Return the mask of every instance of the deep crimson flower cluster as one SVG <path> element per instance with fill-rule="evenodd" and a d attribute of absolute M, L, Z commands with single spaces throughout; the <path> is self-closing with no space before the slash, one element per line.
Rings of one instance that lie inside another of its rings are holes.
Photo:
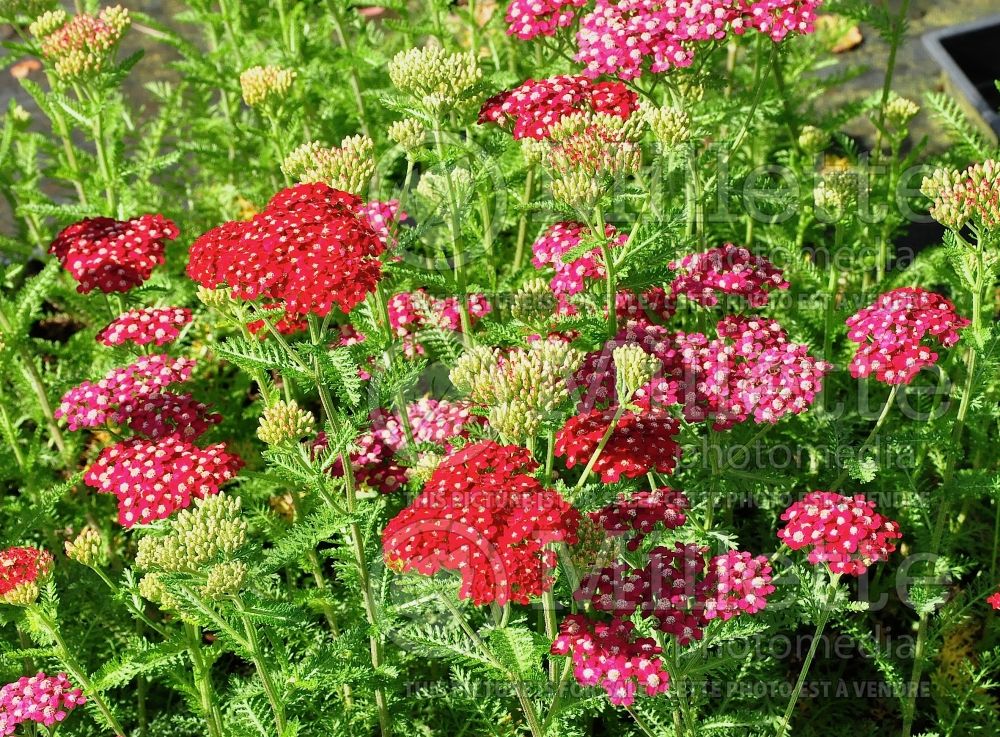
<path fill-rule="evenodd" d="M 643 688 L 648 696 L 665 693 L 669 686 L 669 676 L 660 655 L 661 651 L 653 638 L 639 638 L 635 636 L 635 625 L 630 621 L 615 619 L 608 623 L 590 621 L 583 615 L 569 615 L 561 622 L 559 634 L 552 644 L 550 652 L 554 655 L 572 656 L 576 681 L 583 686 L 599 686 L 605 690 L 612 704 L 627 706 L 631 705 L 639 688 Z"/>
<path fill-rule="evenodd" d="M 264 210 L 249 221 L 228 222 L 205 233 L 192 244 L 187 271 L 190 277 L 205 287 L 229 286 L 236 297 L 251 300 L 259 297 L 282 305 L 290 319 L 312 314 L 323 317 L 336 305 L 347 314 L 373 290 L 381 276 L 381 265 L 377 257 L 385 248 L 368 217 L 357 212 L 363 203 L 358 197 L 320 183 L 308 183 L 281 190 L 273 197 Z"/>
<path fill-rule="evenodd" d="M 679 422 L 665 411 L 656 406 L 640 411 L 624 410 L 615 422 L 614 429 L 593 467 L 603 483 L 615 483 L 623 477 L 634 478 L 644 475 L 653 470 L 663 473 L 672 473 L 682 450 L 674 438 L 679 431 Z M 618 407 L 612 406 L 605 409 L 587 410 L 569 419 L 556 434 L 554 452 L 556 457 L 564 457 L 567 468 L 588 463 L 616 416 Z"/>
<path fill-rule="evenodd" d="M 718 339 L 710 340 L 700 333 L 678 334 L 676 339 L 682 370 L 677 376 L 681 384 L 685 417 L 690 421 L 701 421 L 712 417 L 715 429 L 726 429 L 751 417 L 758 423 L 775 423 L 787 414 L 799 414 L 809 408 L 822 388 L 822 378 L 833 365 L 809 355 L 807 346 L 788 342 L 786 333 L 777 322 L 730 314 L 717 324 Z"/>
<path fill-rule="evenodd" d="M 959 331 L 971 323 L 957 313 L 952 302 L 939 294 L 918 288 L 904 287 L 882 294 L 874 303 L 847 319 L 848 338 L 860 345 L 850 365 L 851 374 L 856 378 L 874 375 L 877 380 L 889 384 L 907 384 L 924 368 L 935 364 L 939 355 L 924 343 L 933 339 L 945 347 L 952 347 L 959 339 Z"/>
<path fill-rule="evenodd" d="M 632 291 L 622 290 L 616 294 L 616 314 L 619 319 L 625 322 L 634 321 L 642 323 L 662 324 L 676 313 L 676 300 L 662 287 L 654 286 L 638 294 Z"/>
<path fill-rule="evenodd" d="M 74 688 L 64 672 L 50 677 L 40 670 L 35 676 L 21 678 L 0 688 L 0 737 L 11 735 L 17 731 L 18 726 L 26 722 L 33 722 L 47 727 L 51 727 L 63 721 L 73 709 L 85 703 L 86 699 L 79 688 Z"/>
<path fill-rule="evenodd" d="M 771 569 L 765 557 L 734 551 L 711 559 L 706 567 L 706 548 L 678 542 L 672 547 L 658 546 L 650 551 L 647 564 L 639 569 L 620 561 L 593 572 L 583 580 L 574 597 L 581 601 L 589 601 L 594 610 L 607 613 L 616 618 L 628 618 L 638 612 L 661 631 L 674 636 L 681 646 L 702 638 L 704 627 L 715 618 L 728 619 L 743 612 L 752 614 L 766 607 L 766 597 L 775 590 L 771 582 Z"/>
<path fill-rule="evenodd" d="M 460 332 L 462 328 L 459 301 L 457 297 L 438 298 L 427 293 L 423 288 L 414 292 L 399 293 L 390 298 L 387 305 L 389 322 L 395 334 L 401 338 L 404 351 L 411 356 L 424 354 L 425 348 L 417 342 L 421 330 L 431 326 L 445 331 Z M 483 294 L 468 294 L 466 301 L 470 322 L 473 326 L 481 319 L 492 311 L 492 306 Z"/>
<path fill-rule="evenodd" d="M 746 299 L 751 306 L 758 307 L 767 303 L 771 289 L 788 289 L 789 283 L 783 279 L 783 272 L 763 257 L 752 254 L 748 249 L 727 243 L 720 247 L 711 249 L 705 252 L 686 255 L 679 261 L 672 261 L 668 267 L 681 272 L 670 285 L 673 296 L 684 294 L 687 298 L 707 306 L 715 305 L 719 302 L 718 294 L 738 295 Z"/>
<path fill-rule="evenodd" d="M 31 547 L 18 547 L 14 546 L 0 551 L 0 602 L 12 592 L 24 585 L 34 583 L 47 576 L 52 571 L 53 561 L 51 554 L 46 551 Z"/>
<path fill-rule="evenodd" d="M 419 496 L 387 524 L 382 536 L 386 562 L 403 570 L 430 575 L 443 568 L 461 573 L 460 598 L 471 598 L 475 605 L 513 602 L 527 604 L 532 597 L 539 596 L 552 585 L 551 573 L 556 561 L 554 552 L 545 546 L 555 542 L 576 543 L 580 514 L 554 490 L 546 488 L 530 474 L 539 467 L 528 450 L 487 440 L 471 444 L 447 457 L 438 467 Z"/>
<path fill-rule="evenodd" d="M 201 498 L 218 493 L 221 486 L 234 477 L 244 463 L 239 457 L 226 451 L 226 446 L 221 443 L 200 448 L 175 435 L 155 440 L 132 438 L 105 448 L 85 473 L 84 482 L 102 493 L 112 493 L 118 498 L 119 522 L 126 528 L 168 518 L 176 511 L 189 507 L 194 498 Z"/>
<path fill-rule="evenodd" d="M 123 221 L 102 217 L 84 219 L 62 230 L 51 244 L 49 250 L 78 283 L 77 292 L 88 293 L 96 288 L 105 293 L 126 292 L 149 279 L 154 268 L 164 262 L 165 241 L 175 239 L 179 233 L 174 223 L 160 214 L 142 216 Z"/>
<path fill-rule="evenodd" d="M 827 563 L 834 574 L 863 575 L 873 563 L 886 560 L 896 548 L 894 540 L 902 537 L 898 524 L 876 512 L 876 504 L 861 495 L 850 497 L 831 492 L 813 491 L 787 508 L 780 518 L 789 523 L 778 532 L 779 539 L 793 550 L 809 549 L 808 559 L 812 564 Z"/>
<path fill-rule="evenodd" d="M 187 440 L 192 440 L 201 436 L 211 427 L 221 422 L 222 416 L 209 410 L 208 405 L 196 400 L 192 395 L 169 392 L 159 392 L 143 396 L 134 396 L 121 403 L 114 417 L 115 421 L 125 425 L 131 430 L 152 439 L 161 439 L 175 434 Z"/>
<path fill-rule="evenodd" d="M 119 346 L 127 342 L 140 346 L 153 343 L 158 346 L 171 342 L 179 336 L 181 328 L 191 322 L 192 316 L 191 309 L 172 307 L 170 308 L 155 308 L 133 309 L 121 315 L 97 334 L 97 341 L 109 347 Z"/>
<path fill-rule="evenodd" d="M 600 249 L 596 247 L 569 263 L 563 261 L 563 256 L 579 245 L 588 232 L 587 226 L 577 222 L 566 221 L 556 223 L 548 228 L 532 245 L 533 258 L 532 262 L 535 267 L 540 269 L 548 265 L 554 267 L 555 275 L 550 282 L 550 287 L 555 294 L 569 296 L 582 292 L 585 287 L 585 279 L 603 279 L 606 273 Z M 607 225 L 605 232 L 610 247 L 624 244 L 627 239 L 627 234 L 618 232 L 613 226 Z"/>
<path fill-rule="evenodd" d="M 628 119 L 638 108 L 638 96 L 620 82 L 594 82 L 581 76 L 558 75 L 550 78 L 539 80 L 529 79 L 516 88 L 504 91 L 488 99 L 481 108 L 478 120 L 480 124 L 493 123 L 503 126 L 513 123 L 512 135 L 514 139 L 529 138 L 541 140 L 549 137 L 552 126 L 568 115 L 581 112 L 602 113 Z"/>
<path fill-rule="evenodd" d="M 675 529 L 683 525 L 686 520 L 685 510 L 689 509 L 689 501 L 683 493 L 667 486 L 651 491 L 638 491 L 630 495 L 620 494 L 614 502 L 600 509 L 590 513 L 591 519 L 613 537 L 631 535 L 625 546 L 630 550 L 635 551 L 659 523 L 665 529 Z"/>
<path fill-rule="evenodd" d="M 508 6 L 505 18 L 508 27 L 507 34 L 522 40 L 530 40 L 538 36 L 554 36 L 558 30 L 570 26 L 576 16 L 576 9 L 586 5 L 588 0 L 511 0 Z"/>
<path fill-rule="evenodd" d="M 789 33 L 811 33 L 814 29 L 816 10 L 823 0 L 597 0 L 594 10 L 582 18 L 577 36 L 578 52 L 574 58 L 587 66 L 583 73 L 592 78 L 605 74 L 625 79 L 637 78 L 647 70 L 656 73 L 692 65 L 698 43 L 724 40 L 729 32 L 739 36 L 751 28 L 766 34 L 776 42 L 783 40 Z"/>
<path fill-rule="evenodd" d="M 352 469 L 358 482 L 384 493 L 396 492 L 407 480 L 407 469 L 396 460 L 395 454 L 406 445 L 405 433 L 398 414 L 378 408 L 370 416 L 372 429 L 355 439 L 357 450 L 350 454 Z M 430 398 L 423 398 L 408 405 L 407 414 L 414 442 L 418 444 L 433 443 L 450 452 L 452 439 L 468 437 L 469 428 L 483 422 L 482 418 L 472 414 L 468 404 Z M 331 473 L 340 477 L 344 470 L 339 460 L 333 464 Z M 316 442 L 316 448 L 326 447 L 326 435 L 321 433 Z"/>

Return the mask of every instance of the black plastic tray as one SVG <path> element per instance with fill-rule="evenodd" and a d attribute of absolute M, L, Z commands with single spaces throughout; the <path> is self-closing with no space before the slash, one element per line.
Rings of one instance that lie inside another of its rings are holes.
<path fill-rule="evenodd" d="M 1000 79 L 1000 15 L 994 15 L 972 22 L 927 32 L 923 37 L 923 43 L 933 57 L 945 71 L 952 85 L 996 136 L 1000 137 L 1000 93 L 996 86 L 996 80 Z"/>

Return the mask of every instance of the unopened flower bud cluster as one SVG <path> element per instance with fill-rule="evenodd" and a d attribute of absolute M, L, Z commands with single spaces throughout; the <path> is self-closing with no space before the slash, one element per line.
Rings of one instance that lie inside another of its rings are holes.
<path fill-rule="evenodd" d="M 423 48 L 414 48 L 399 53 L 388 63 L 388 71 L 391 82 L 398 90 L 415 98 L 429 111 L 439 112 L 462 101 L 466 94 L 483 76 L 473 55 L 465 53 L 449 53 L 439 46 L 430 45 Z"/>
<path fill-rule="evenodd" d="M 315 141 L 304 144 L 293 151 L 287 156 L 282 164 L 282 171 L 291 178 L 301 183 L 322 182 L 336 189 L 356 194 L 360 194 L 364 190 L 375 173 L 374 144 L 371 138 L 361 135 L 344 138 L 339 148 L 324 147 L 321 143 Z"/>
<path fill-rule="evenodd" d="M 315 419 L 311 413 L 299 407 L 295 400 L 287 402 L 279 401 L 264 410 L 257 433 L 258 437 L 267 445 L 279 445 L 284 443 L 297 441 L 303 437 L 311 435 L 315 432 Z"/>
<path fill-rule="evenodd" d="M 296 71 L 275 66 L 255 66 L 244 71 L 240 76 L 240 84 L 243 98 L 247 105 L 257 108 L 273 102 L 279 102 L 286 97 L 296 77 Z"/>
<path fill-rule="evenodd" d="M 128 11 L 120 5 L 102 9 L 98 15 L 81 13 L 71 18 L 61 9 L 49 11 L 38 17 L 31 25 L 29 30 L 38 39 L 42 56 L 53 63 L 57 74 L 65 80 L 77 80 L 103 72 L 112 64 L 114 51 L 131 21 Z"/>

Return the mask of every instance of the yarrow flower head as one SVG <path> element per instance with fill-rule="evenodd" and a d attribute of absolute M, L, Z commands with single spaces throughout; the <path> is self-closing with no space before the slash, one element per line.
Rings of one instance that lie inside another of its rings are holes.
<path fill-rule="evenodd" d="M 588 279 L 603 279 L 606 273 L 600 250 L 600 244 L 588 228 L 582 223 L 570 221 L 562 221 L 551 226 L 532 244 L 533 264 L 538 270 L 550 265 L 556 272 L 550 282 L 550 286 L 554 294 L 569 296 L 577 294 L 584 290 Z M 606 225 L 605 237 L 609 246 L 614 247 L 624 244 L 627 239 L 627 233 L 619 233 L 612 225 Z M 586 239 L 594 240 L 594 247 L 571 262 L 563 261 L 563 256 L 577 248 Z"/>
<path fill-rule="evenodd" d="M 689 501 L 684 494 L 669 487 L 664 487 L 648 492 L 640 490 L 629 495 L 620 494 L 614 502 L 590 514 L 590 518 L 609 535 L 615 537 L 630 535 L 626 545 L 629 550 L 637 550 L 646 536 L 653 532 L 657 525 L 669 530 L 676 529 L 685 523 Z"/>
<path fill-rule="evenodd" d="M 669 148 L 677 147 L 687 142 L 691 134 L 691 123 L 689 114 L 681 108 L 670 106 L 657 107 L 650 107 L 646 109 L 646 119 L 656 139 L 663 145 Z"/>
<path fill-rule="evenodd" d="M 374 143 L 370 137 L 360 135 L 343 138 L 339 148 L 324 147 L 321 143 L 313 141 L 299 146 L 286 157 L 281 166 L 283 172 L 291 178 L 301 183 L 323 182 L 333 188 L 360 195 L 364 191 L 375 172 Z"/>
<path fill-rule="evenodd" d="M 88 525 L 72 540 L 65 543 L 65 552 L 68 558 L 88 567 L 94 567 L 104 565 L 108 558 L 102 535 L 98 529 Z"/>
<path fill-rule="evenodd" d="M 128 291 L 149 279 L 154 268 L 164 262 L 165 241 L 175 239 L 178 235 L 176 224 L 160 215 L 144 215 L 123 221 L 105 217 L 88 218 L 69 226 L 60 232 L 49 247 L 49 253 L 54 254 L 78 283 L 77 292 L 88 293 L 96 288 L 105 293 Z"/>
<path fill-rule="evenodd" d="M 874 563 L 887 560 L 896 547 L 894 540 L 902 537 L 898 524 L 876 512 L 876 504 L 861 495 L 850 497 L 831 492 L 814 491 L 790 506 L 780 517 L 789 523 L 778 532 L 778 538 L 792 550 L 809 549 L 808 560 L 814 564 L 826 563 L 833 573 L 860 576 Z"/>
<path fill-rule="evenodd" d="M 957 314 L 953 303 L 941 295 L 918 288 L 903 287 L 883 294 L 874 303 L 847 319 L 848 338 L 859 345 L 850 367 L 851 374 L 856 378 L 874 375 L 877 380 L 891 385 L 907 384 L 924 368 L 935 364 L 939 356 L 926 344 L 935 341 L 945 347 L 952 347 L 959 339 L 959 331 L 970 324 L 969 320 Z"/>
<path fill-rule="evenodd" d="M 247 105 L 256 108 L 280 102 L 286 97 L 297 75 L 295 69 L 287 69 L 275 66 L 254 66 L 241 73 L 239 79 L 243 98 Z"/>
<path fill-rule="evenodd" d="M 706 589 L 703 604 L 704 610 L 701 616 L 706 620 L 719 619 L 726 621 L 741 613 L 755 614 L 766 606 L 766 597 L 775 591 L 772 581 L 772 568 L 766 556 L 733 550 L 713 558 L 709 563 Z"/>
<path fill-rule="evenodd" d="M 506 11 L 507 34 L 522 40 L 530 40 L 539 36 L 550 37 L 556 35 L 557 31 L 572 24 L 576 16 L 576 9 L 586 6 L 586 0 L 511 0 Z"/>
<path fill-rule="evenodd" d="M 389 324 L 396 336 L 402 340 L 404 351 L 411 355 L 423 354 L 426 349 L 418 342 L 424 330 L 435 330 L 449 332 L 462 332 L 462 324 L 459 297 L 440 298 L 429 294 L 426 290 L 420 289 L 412 292 L 402 292 L 390 297 L 387 305 Z M 468 294 L 465 299 L 471 328 L 484 317 L 492 312 L 492 306 L 483 294 Z"/>
<path fill-rule="evenodd" d="M 131 343 L 138 346 L 154 343 L 157 347 L 173 341 L 180 335 L 180 330 L 192 321 L 191 309 L 173 307 L 171 308 L 154 308 L 134 309 L 122 314 L 97 334 L 96 339 L 99 343 L 111 347 Z"/>
<path fill-rule="evenodd" d="M 929 177 L 924 178 L 920 191 L 933 202 L 929 212 L 934 219 L 952 230 L 958 231 L 971 224 L 981 231 L 992 231 L 1000 229 L 1000 162 L 991 159 L 973 165 L 961 172 L 939 168 Z"/>
<path fill-rule="evenodd" d="M 986 600 L 994 610 L 1000 610 L 1000 591 L 998 591 L 986 598 Z"/>
<path fill-rule="evenodd" d="M 119 5 L 102 9 L 98 15 L 81 13 L 67 20 L 68 16 L 62 9 L 50 11 L 37 18 L 29 29 L 34 36 L 39 39 L 41 54 L 45 59 L 53 62 L 58 75 L 67 80 L 76 80 L 99 73 L 112 66 L 115 49 L 131 21 L 128 11 Z"/>
<path fill-rule="evenodd" d="M 363 202 L 356 196 L 319 183 L 295 185 L 276 194 L 264 210 L 249 221 L 230 221 L 205 233 L 191 245 L 187 274 L 204 287 L 229 286 L 234 297 L 250 300 L 260 297 L 283 306 L 290 321 L 312 314 L 323 317 L 335 306 L 347 313 L 372 292 L 381 276 L 381 265 L 377 258 L 384 250 L 384 245 L 366 217 L 357 213 Z"/>
<path fill-rule="evenodd" d="M 265 444 L 274 445 L 290 442 L 296 442 L 304 436 L 312 434 L 315 429 L 315 419 L 311 413 L 301 407 L 293 400 L 288 402 L 279 401 L 267 407 L 261 417 L 257 435 Z"/>
<path fill-rule="evenodd" d="M 40 585 L 48 579 L 52 572 L 53 560 L 51 554 L 46 551 L 31 547 L 10 547 L 0 551 L 0 604 L 19 606 L 28 606 L 38 598 Z"/>
<path fill-rule="evenodd" d="M 391 124 L 387 130 L 387 134 L 389 138 L 403 148 L 408 155 L 414 154 L 426 141 L 427 133 L 422 122 L 415 118 L 405 118 Z"/>
<path fill-rule="evenodd" d="M 84 483 L 100 492 L 114 494 L 118 501 L 119 523 L 127 527 L 168 518 L 176 511 L 189 507 L 193 500 L 218 494 L 221 486 L 235 477 L 243 463 L 238 456 L 228 453 L 224 444 L 220 443 L 201 448 L 176 436 L 169 436 L 158 440 L 128 439 L 105 448 L 84 474 Z"/>
<path fill-rule="evenodd" d="M 540 80 L 529 79 L 516 88 L 504 91 L 488 99 L 479 111 L 479 124 L 492 123 L 503 126 L 512 125 L 512 134 L 515 140 L 525 138 L 540 140 L 550 138 L 552 127 L 566 117 L 578 113 L 599 113 L 627 120 L 638 108 L 638 96 L 620 82 L 594 82 L 582 76 L 560 75 Z"/>
<path fill-rule="evenodd" d="M 653 470 L 663 474 L 672 473 L 682 450 L 674 438 L 680 430 L 679 422 L 663 409 L 654 407 L 646 410 L 621 409 L 613 407 L 585 411 L 569 419 L 555 436 L 555 457 L 565 457 L 568 469 L 578 465 L 587 465 L 609 428 L 611 433 L 592 470 L 599 474 L 602 483 L 617 483 L 622 477 L 633 478 L 643 476 Z"/>
<path fill-rule="evenodd" d="M 410 95 L 430 111 L 435 112 L 457 105 L 465 99 L 466 95 L 481 79 L 482 73 L 474 56 L 469 53 L 449 53 L 437 45 L 428 45 L 422 48 L 415 48 L 397 53 L 388 63 L 388 71 L 391 82 L 399 91 Z"/>
<path fill-rule="evenodd" d="M 525 604 L 551 587 L 556 554 L 546 546 L 556 542 L 575 543 L 580 514 L 554 490 L 546 488 L 530 474 L 539 466 L 525 448 L 501 445 L 489 440 L 471 444 L 445 458 L 434 472 L 422 493 L 387 525 L 382 536 L 386 562 L 399 569 L 430 575 L 444 568 L 461 574 L 460 598 L 470 598 L 476 606 L 494 602 L 501 606 L 510 601 Z"/>
<path fill-rule="evenodd" d="M 660 656 L 662 651 L 654 639 L 636 637 L 634 623 L 616 617 L 608 623 L 592 621 L 582 614 L 568 615 L 561 623 L 559 633 L 549 650 L 553 655 L 572 656 L 575 680 L 582 686 L 599 686 L 606 692 L 612 704 L 626 706 L 632 705 L 640 688 L 650 697 L 665 693 L 669 687 L 669 676 L 664 662 Z"/>
<path fill-rule="evenodd" d="M 751 306 L 760 307 L 768 302 L 769 292 L 775 289 L 787 289 L 789 284 L 783 277 L 783 272 L 766 259 L 751 253 L 748 249 L 727 244 L 702 253 L 689 254 L 678 261 L 671 261 L 668 267 L 681 273 L 670 283 L 671 291 L 674 296 L 684 294 L 687 298 L 706 306 L 718 305 L 719 294 L 742 296 Z"/>
<path fill-rule="evenodd" d="M 23 677 L 0 688 L 0 736 L 6 737 L 15 733 L 20 725 L 29 722 L 51 728 L 65 720 L 71 711 L 87 702 L 80 688 L 74 687 L 64 672 L 53 676 L 46 675 L 42 670 L 32 677 Z"/>

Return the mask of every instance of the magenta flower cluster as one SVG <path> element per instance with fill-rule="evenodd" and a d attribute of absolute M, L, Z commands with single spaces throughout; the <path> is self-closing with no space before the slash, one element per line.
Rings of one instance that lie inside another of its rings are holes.
<path fill-rule="evenodd" d="M 753 254 L 746 248 L 728 244 L 700 253 L 690 254 L 669 264 L 669 268 L 682 272 L 670 283 L 671 292 L 675 297 L 683 294 L 689 299 L 706 306 L 718 305 L 719 295 L 735 295 L 745 298 L 750 306 L 759 307 L 768 302 L 769 292 L 775 289 L 788 289 L 789 283 L 784 279 L 782 271 L 762 257 Z"/>
<path fill-rule="evenodd" d="M 29 722 L 46 727 L 52 727 L 64 721 L 71 711 L 86 702 L 81 690 L 72 686 L 65 673 L 60 673 L 50 677 L 40 670 L 35 676 L 21 678 L 0 688 L 0 737 L 6 737 L 15 733 L 19 726 Z"/>
<path fill-rule="evenodd" d="M 532 263 L 538 270 L 550 265 L 556 273 L 550 281 L 550 287 L 556 296 L 571 296 L 584 291 L 587 279 L 603 279 L 606 273 L 600 250 L 597 246 L 572 261 L 564 261 L 562 257 L 579 246 L 590 230 L 582 223 L 565 221 L 553 224 L 532 244 L 533 257 Z M 605 233 L 611 247 L 623 245 L 627 239 L 627 234 L 618 232 L 613 226 L 607 225 Z"/>
<path fill-rule="evenodd" d="M 99 343 L 111 347 L 119 346 L 129 342 L 140 347 L 153 342 L 157 347 L 173 341 L 180 335 L 180 330 L 191 322 L 192 316 L 191 310 L 186 308 L 171 307 L 167 308 L 155 308 L 133 309 L 119 316 L 97 334 L 96 339 Z"/>

